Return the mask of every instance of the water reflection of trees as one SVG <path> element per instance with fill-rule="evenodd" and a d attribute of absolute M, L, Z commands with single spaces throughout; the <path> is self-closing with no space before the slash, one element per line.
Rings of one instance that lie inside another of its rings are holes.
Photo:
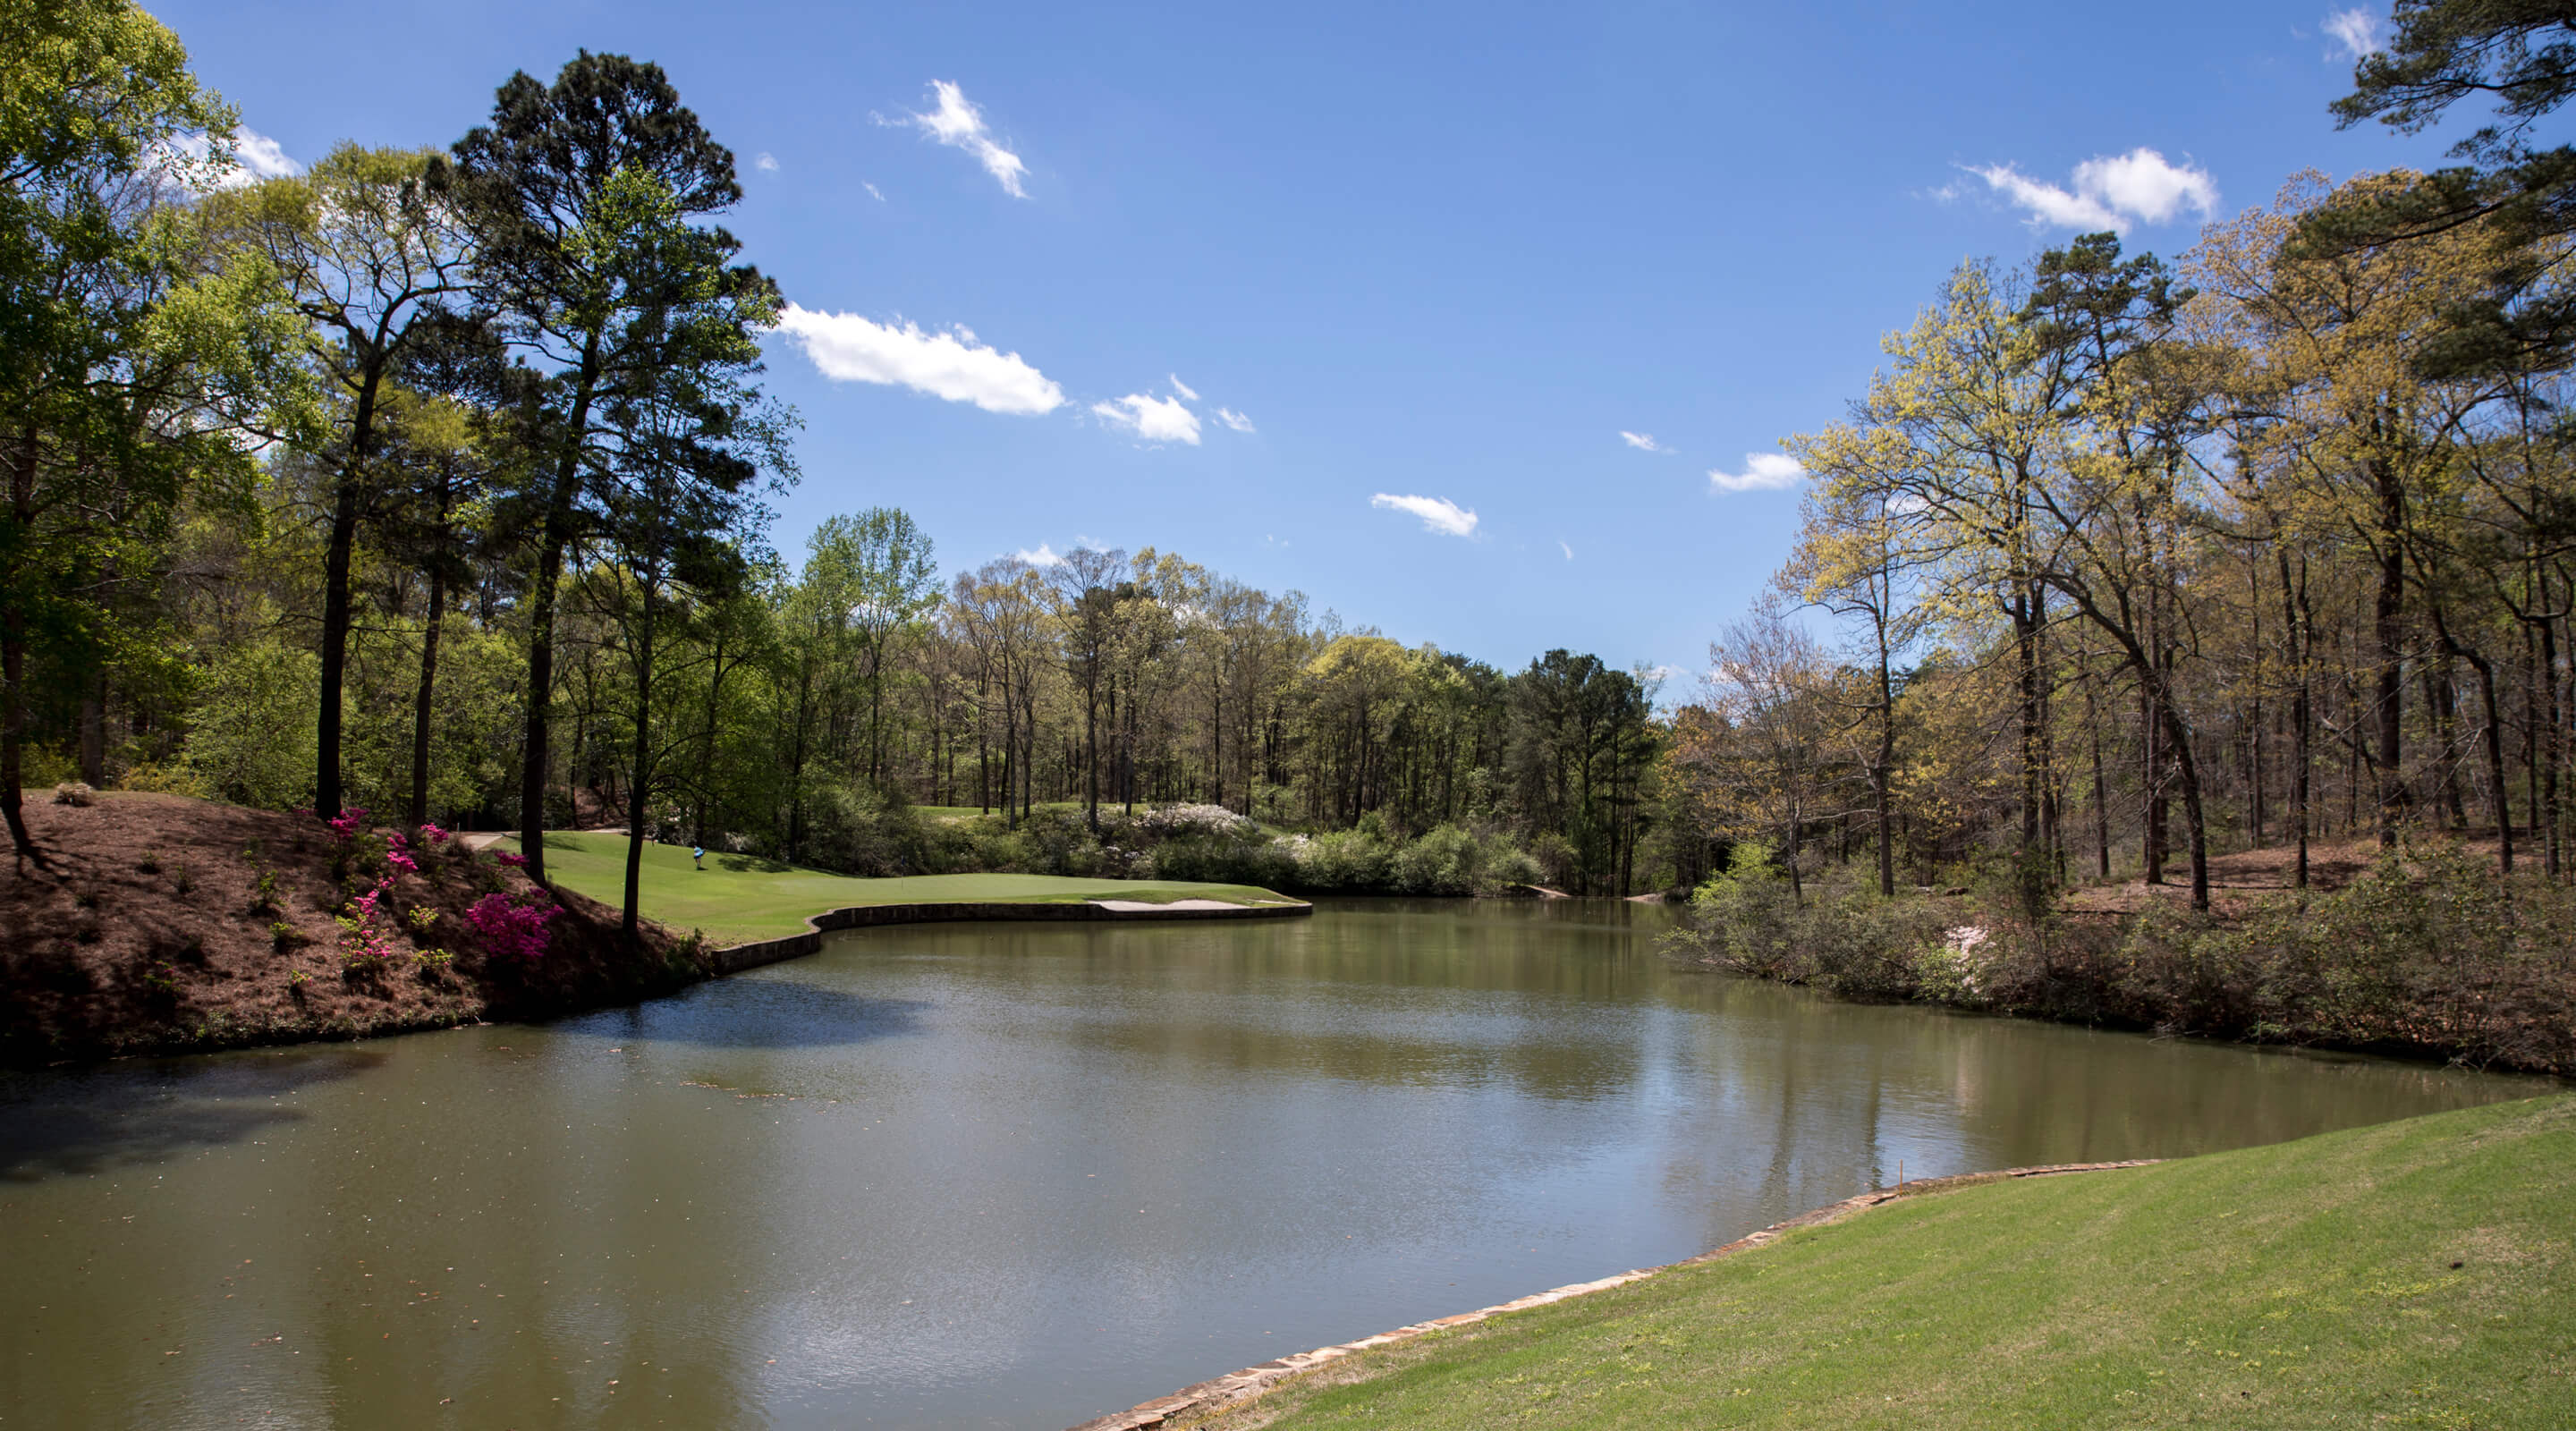
<path fill-rule="evenodd" d="M 346 1049 L 308 1049 L 160 1060 L 79 1070 L 0 1075 L 0 1180 L 22 1183 L 69 1175 L 91 1175 L 125 1166 L 159 1162 L 187 1150 L 241 1141 L 302 1115 L 269 1100 L 366 1072 L 383 1061 L 380 1053 Z"/>

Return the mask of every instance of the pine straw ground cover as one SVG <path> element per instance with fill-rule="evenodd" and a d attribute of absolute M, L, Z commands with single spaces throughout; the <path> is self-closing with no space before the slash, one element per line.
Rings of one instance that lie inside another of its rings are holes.
<path fill-rule="evenodd" d="M 1242 904 L 1293 902 L 1267 889 L 1243 885 L 1014 874 L 923 875 L 892 878 L 855 878 L 737 854 L 710 852 L 699 869 L 686 848 L 647 843 L 640 873 L 639 914 L 675 929 L 703 931 L 712 944 L 722 945 L 803 933 L 807 917 L 840 907 L 929 902 L 1074 902 L 1105 898 L 1160 904 L 1195 898 Z M 546 837 L 547 874 L 551 881 L 608 905 L 622 906 L 627 837 L 621 833 L 551 832 Z M 505 839 L 498 848 L 516 851 L 517 841 Z"/>
<path fill-rule="evenodd" d="M 386 829 L 353 830 L 345 840 L 317 819 L 156 794 L 100 792 L 86 805 L 54 804 L 50 792 L 27 791 L 26 818 L 47 863 L 17 866 L 0 854 L 0 1062 L 18 1064 L 382 1034 L 497 1017 L 538 1017 L 646 997 L 700 977 L 688 951 L 663 931 L 648 931 L 640 949 L 620 940 L 615 914 L 575 895 L 551 899 L 493 855 L 472 855 L 455 842 L 410 842 L 412 871 L 394 868 Z M 559 903 L 538 958 L 514 957 L 474 926 L 472 907 L 495 893 L 522 911 Z M 389 875 L 369 939 L 354 940 L 339 916 Z"/>
<path fill-rule="evenodd" d="M 1332 1363 L 1249 1402 L 1177 1424 L 1224 1431 L 1255 1428 L 1730 1427 L 1939 1428 L 2164 1426 L 2558 1428 L 2576 1424 L 2576 1097 L 2554 1095 L 2135 1169 L 1979 1185 L 1902 1200 L 1744 1253 Z"/>

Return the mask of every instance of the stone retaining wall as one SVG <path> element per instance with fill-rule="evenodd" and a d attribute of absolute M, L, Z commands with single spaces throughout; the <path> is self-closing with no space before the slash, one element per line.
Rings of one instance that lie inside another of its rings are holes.
<path fill-rule="evenodd" d="M 807 917 L 807 932 L 718 949 L 708 955 L 711 974 L 725 975 L 815 953 L 821 948 L 823 934 L 847 929 L 930 922 L 986 921 L 1065 922 L 1218 920 L 1310 916 L 1314 906 L 1304 902 L 1219 908 L 1159 908 L 1116 911 L 1091 902 L 926 902 L 846 907 Z"/>

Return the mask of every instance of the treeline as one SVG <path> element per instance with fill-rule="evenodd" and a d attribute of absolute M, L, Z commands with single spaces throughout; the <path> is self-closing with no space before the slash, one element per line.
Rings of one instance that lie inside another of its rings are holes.
<path fill-rule="evenodd" d="M 1779 599 L 1736 625 L 1713 652 L 1709 697 L 1682 713 L 1679 762 L 1733 827 L 1812 860 L 1818 835 L 1865 834 L 1884 888 L 1989 850 L 2008 854 L 2028 895 L 2122 868 L 2187 879 L 2205 909 L 2211 852 L 2277 841 L 2298 847 L 2294 878 L 2305 884 L 2307 842 L 2366 831 L 2391 844 L 2405 825 L 2497 832 L 2506 869 L 2519 856 L 2562 868 L 2575 529 L 2555 367 L 2431 375 L 2417 359 L 2446 311 L 2474 294 L 2491 238 L 2472 225 L 2405 247 L 2328 252 L 2305 236 L 2416 181 L 2404 174 L 2363 178 L 2332 192 L 2302 181 L 2276 207 L 2216 226 L 2174 268 L 2094 234 L 2015 273 L 1970 263 L 1887 349 L 1890 362 L 1847 421 L 1789 444 L 1815 479 Z M 1840 650 L 1815 636 L 1787 608 L 1803 601 L 1838 617 Z"/>
<path fill-rule="evenodd" d="M 2366 833 L 2392 845 L 2406 826 L 2495 833 L 2501 862 L 2562 871 L 2576 587 L 2576 484 L 2562 430 L 2563 366 L 2528 364 L 2446 371 L 2425 360 L 2449 313 L 2481 292 L 2498 239 L 2475 222 L 2398 246 L 2328 247 L 2313 236 L 2390 203 L 2421 180 L 2395 173 L 2327 189 L 2301 180 L 2275 206 L 2214 227 L 2177 265 L 2123 253 L 2115 235 L 2090 235 L 2018 272 L 1969 263 L 1887 348 L 1888 364 L 1846 422 L 1790 442 L 1813 479 L 1798 545 L 1772 600 L 1713 648 L 1710 690 L 1680 716 L 1678 766 L 1727 827 L 1774 843 L 1790 872 L 1863 842 L 1883 890 L 1983 856 L 2010 860 L 2031 907 L 2069 881 L 2127 871 L 2186 880 L 2205 909 L 2212 852 L 2286 842 L 2303 886 L 2310 840 Z M 1832 614 L 1838 641 L 1816 636 L 1791 608 L 1801 602 Z"/>
<path fill-rule="evenodd" d="M 1087 861 L 1106 862 L 1140 810 L 1181 801 L 1221 807 L 1275 830 L 1348 831 L 1315 876 L 1339 887 L 1427 887 L 1501 869 L 1611 893 L 1694 876 L 1706 863 L 1657 778 L 1664 734 L 1638 676 L 1557 651 L 1512 674 L 1430 648 L 1410 649 L 1163 553 L 1078 552 L 1042 567 L 1007 558 L 951 577 L 906 514 L 884 507 L 826 521 L 794 561 L 769 549 L 767 500 L 795 480 L 792 413 L 761 392 L 759 343 L 783 302 L 719 222 L 740 196 L 734 165 L 653 64 L 584 52 L 551 81 L 513 75 L 485 123 L 443 149 L 337 149 L 306 172 L 255 177 L 235 164 L 233 112 L 190 76 L 177 38 L 130 4 L 42 6 L 0 41 L 0 262 L 8 266 L 0 390 L 11 498 L 0 532 L 0 799 L 21 864 L 44 860 L 20 813 L 21 787 L 75 778 L 338 815 L 517 827 L 542 878 L 541 830 L 579 822 L 865 872 L 1030 858 L 1029 842 L 933 839 L 911 806 L 973 807 L 1011 833 L 1077 804 Z"/>
<path fill-rule="evenodd" d="M 1767 598 L 1714 645 L 1706 688 L 1675 716 L 1675 798 L 1740 844 L 1673 941 L 1717 966 L 1863 997 L 1909 999 L 2178 1032 L 2384 1050 L 2560 1072 L 2576 1067 L 2576 888 L 2570 888 L 2569 765 L 2576 712 L 2576 474 L 2566 405 L 2576 361 L 2576 149 L 2534 150 L 2508 128 L 2472 136 L 2459 169 L 2292 181 L 2274 204 L 2213 225 L 2171 264 L 2091 234 L 2017 269 L 1965 263 L 1905 329 L 1848 419 L 1787 444 L 1811 477 L 1798 543 Z M 2401 7 L 2395 48 L 2365 61 L 2343 115 L 2420 127 L 2462 93 L 2502 92 L 2525 121 L 2576 93 L 2558 49 L 2528 46 L 2552 21 L 2440 0 Z M 2072 890 L 2131 878 L 2189 886 L 2185 901 Z M 2234 886 L 2215 893 L 2212 858 L 2256 849 Z"/>

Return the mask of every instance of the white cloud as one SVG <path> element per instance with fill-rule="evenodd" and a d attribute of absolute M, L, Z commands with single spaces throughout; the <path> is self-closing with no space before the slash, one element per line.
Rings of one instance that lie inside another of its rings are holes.
<path fill-rule="evenodd" d="M 956 82 L 932 81 L 937 104 L 930 113 L 909 113 L 907 122 L 938 143 L 970 152 L 1012 197 L 1027 198 L 1022 181 L 1028 170 L 1020 158 L 995 141 L 979 109 L 965 98 Z"/>
<path fill-rule="evenodd" d="M 1145 440 L 1157 442 L 1176 441 L 1196 446 L 1200 441 L 1201 425 L 1197 416 L 1175 398 L 1158 399 L 1139 394 L 1131 394 L 1113 401 L 1092 404 L 1092 411 L 1114 425 L 1128 429 Z"/>
<path fill-rule="evenodd" d="M 2342 50 L 2341 58 L 2357 61 L 2386 47 L 2380 35 L 2380 18 L 2367 10 L 2355 8 L 2331 12 L 2323 19 L 2323 28 Z"/>
<path fill-rule="evenodd" d="M 780 168 L 778 161 L 769 153 L 765 151 L 758 154 L 754 161 L 754 167 L 758 170 L 764 172 L 776 172 Z"/>
<path fill-rule="evenodd" d="M 1713 469 L 1708 475 L 1714 492 L 1738 492 L 1785 489 L 1794 485 L 1804 477 L 1803 468 L 1796 460 L 1777 453 L 1751 453 L 1746 455 L 1746 470 L 1738 474 Z"/>
<path fill-rule="evenodd" d="M 977 341 L 974 332 L 962 326 L 930 333 L 907 321 L 883 326 L 857 314 L 813 312 L 791 303 L 781 316 L 777 329 L 797 339 L 818 369 L 829 379 L 903 386 L 951 401 L 970 402 L 986 411 L 1019 415 L 1043 415 L 1065 404 L 1061 388 L 1016 354 L 1000 352 Z"/>
<path fill-rule="evenodd" d="M 1034 567 L 1049 567 L 1061 564 L 1065 558 L 1060 554 L 1054 552 L 1049 544 L 1041 543 L 1036 549 L 1020 549 L 1015 554 L 1018 559 Z"/>
<path fill-rule="evenodd" d="M 1246 415 L 1228 408 L 1220 406 L 1216 410 L 1217 419 L 1224 425 L 1235 432 L 1250 434 L 1256 431 L 1254 424 Z"/>
<path fill-rule="evenodd" d="M 2154 149 L 2141 147 L 2119 156 L 2097 156 L 2076 166 L 2071 190 L 2028 177 L 2009 164 L 1968 168 L 2015 205 L 2027 210 L 2034 225 L 2126 232 L 2132 222 L 2166 223 L 2187 206 L 2205 217 L 2215 212 L 2219 197 L 2215 181 L 2206 170 L 2188 163 L 2174 165 Z"/>
<path fill-rule="evenodd" d="M 1200 395 L 1181 380 L 1175 375 L 1168 375 L 1171 385 L 1182 399 L 1194 402 L 1199 400 Z"/>
<path fill-rule="evenodd" d="M 1371 507 L 1398 510 L 1420 518 L 1428 531 L 1462 537 L 1472 537 L 1480 519 L 1474 511 L 1461 508 L 1445 498 L 1379 493 L 1371 497 Z"/>
<path fill-rule="evenodd" d="M 1621 430 L 1619 436 L 1631 448 L 1648 452 L 1666 452 L 1672 450 L 1661 445 L 1649 434 Z"/>
<path fill-rule="evenodd" d="M 269 179 L 297 176 L 305 172 L 305 166 L 288 156 L 276 140 L 245 127 L 236 127 L 232 134 L 233 162 L 213 181 L 218 188 L 238 188 Z M 214 146 L 210 135 L 189 133 L 169 140 L 169 149 L 185 160 L 202 161 L 210 155 Z"/>
<path fill-rule="evenodd" d="M 1570 562 L 1575 558 L 1569 543 L 1559 538 L 1558 544 L 1563 553 L 1566 560 Z"/>
<path fill-rule="evenodd" d="M 248 172 L 251 178 L 261 180 L 302 174 L 305 166 L 286 155 L 278 141 L 244 127 L 237 127 L 234 133 L 237 167 Z"/>
<path fill-rule="evenodd" d="M 881 203 L 886 202 L 885 197 L 882 193 L 874 184 L 863 181 L 862 187 L 872 198 Z"/>
<path fill-rule="evenodd" d="M 2077 166 L 2074 175 L 2079 192 L 2098 195 L 2113 210 L 2158 225 L 2166 222 L 2186 205 L 2206 217 L 2214 212 L 2220 198 L 2213 177 L 2205 170 L 2191 164 L 2173 165 L 2155 150 L 2142 147 L 2120 156 L 2092 158 Z"/>

